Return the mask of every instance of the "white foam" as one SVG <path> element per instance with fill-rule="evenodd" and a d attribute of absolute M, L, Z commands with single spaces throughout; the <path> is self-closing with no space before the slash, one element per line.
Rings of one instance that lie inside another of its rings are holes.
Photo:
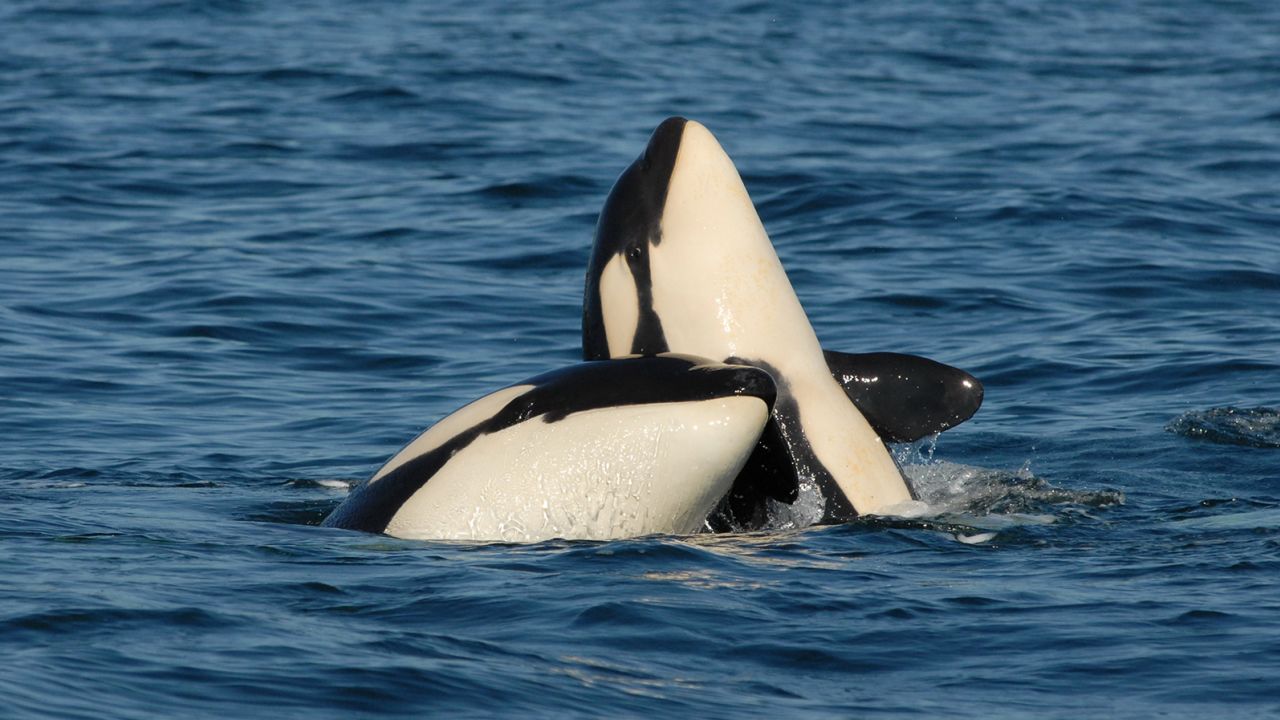
<path fill-rule="evenodd" d="M 939 511 L 926 502 L 917 500 L 912 500 L 896 504 L 888 507 L 877 514 L 911 519 L 925 517 L 938 514 Z"/>

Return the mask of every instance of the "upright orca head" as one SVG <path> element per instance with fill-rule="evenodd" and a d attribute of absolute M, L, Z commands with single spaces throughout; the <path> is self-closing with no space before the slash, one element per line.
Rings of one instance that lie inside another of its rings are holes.
<path fill-rule="evenodd" d="M 834 518 L 885 511 L 913 498 L 904 477 L 884 447 L 882 439 L 905 441 L 948 428 L 970 417 L 981 402 L 981 385 L 965 372 L 921 358 L 883 353 L 859 356 L 831 353 L 825 355 L 732 160 L 705 126 L 682 118 L 670 118 L 657 127 L 642 155 L 617 180 L 600 215 L 586 281 L 583 311 L 583 349 L 586 360 L 674 351 L 724 362 L 742 363 L 768 369 L 778 385 L 779 397 L 773 413 L 777 440 L 762 441 L 761 448 L 778 450 L 756 464 L 770 468 L 753 476 L 770 478 L 801 475 L 813 478 L 827 500 L 824 516 Z M 876 411 L 874 427 L 862 414 L 862 408 Z M 747 501 L 763 494 L 749 491 Z M 965 392 L 949 392 L 957 383 Z"/>
<path fill-rule="evenodd" d="M 772 301 L 779 294 L 802 314 L 734 163 L 705 126 L 675 116 L 658 125 L 644 151 L 618 179 L 606 201 L 598 221 L 592 257 L 587 272 L 583 319 L 584 359 L 592 360 L 631 354 L 650 354 L 668 351 L 691 352 L 721 360 L 733 355 L 734 320 L 742 320 L 745 298 L 754 296 L 756 302 Z M 785 293 L 777 292 L 779 282 L 785 286 Z"/>

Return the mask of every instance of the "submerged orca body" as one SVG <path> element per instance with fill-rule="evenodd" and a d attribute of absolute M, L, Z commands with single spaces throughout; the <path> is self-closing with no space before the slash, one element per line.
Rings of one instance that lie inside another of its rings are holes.
<path fill-rule="evenodd" d="M 408 444 L 327 517 L 325 526 L 386 533 L 401 538 L 528 542 L 551 538 L 610 539 L 657 533 L 694 533 L 729 489 L 756 446 L 777 394 L 772 377 L 758 368 L 717 363 L 699 358 L 667 354 L 658 356 L 583 363 L 548 373 L 487 395 L 444 418 Z"/>
<path fill-rule="evenodd" d="M 883 443 L 914 440 L 964 422 L 982 402 L 982 384 L 961 370 L 911 355 L 824 353 L 779 260 L 734 165 L 709 131 L 696 122 L 670 117 L 655 130 L 643 154 L 618 178 L 600 215 L 586 281 L 583 317 L 583 347 L 586 360 L 676 352 L 767 369 L 779 391 L 767 428 L 711 524 L 715 527 L 744 527 L 758 521 L 768 498 L 790 504 L 801 495 L 801 485 L 816 485 L 820 515 L 808 521 L 842 521 L 863 513 L 883 514 L 914 499 L 914 493 Z"/>

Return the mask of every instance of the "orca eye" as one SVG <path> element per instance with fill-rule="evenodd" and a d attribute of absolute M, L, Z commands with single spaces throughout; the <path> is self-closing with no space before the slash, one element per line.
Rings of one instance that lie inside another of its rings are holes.
<path fill-rule="evenodd" d="M 626 255 L 629 260 L 639 260 L 643 253 L 643 248 L 639 245 L 634 245 L 627 248 Z"/>

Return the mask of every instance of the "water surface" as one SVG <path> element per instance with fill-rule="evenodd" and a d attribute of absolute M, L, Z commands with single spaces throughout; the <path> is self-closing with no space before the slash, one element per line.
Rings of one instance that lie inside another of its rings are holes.
<path fill-rule="evenodd" d="M 14 0 L 0 9 L 0 300 L 0 644 L 7 662 L 0 684 L 11 717 L 834 717 L 1248 717 L 1280 714 L 1280 412 L 1280 199 L 1280 11 L 1273 3 L 809 3 L 797 7 L 741 2 L 510 7 L 500 3 L 118 1 L 87 4 Z M 986 405 L 967 425 L 898 452 L 941 516 L 748 535 L 475 546 L 401 541 L 315 527 L 347 491 L 426 425 L 480 394 L 578 359 L 582 283 L 595 216 L 612 182 L 671 113 L 708 124 L 737 163 L 821 339 L 834 350 L 917 352 L 972 371 L 987 384 Z"/>

